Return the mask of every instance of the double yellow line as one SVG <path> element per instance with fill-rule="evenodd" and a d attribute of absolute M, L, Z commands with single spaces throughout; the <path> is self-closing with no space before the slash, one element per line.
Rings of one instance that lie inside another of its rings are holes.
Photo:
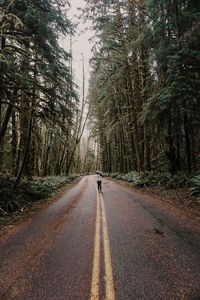
<path fill-rule="evenodd" d="M 99 300 L 100 276 L 100 245 L 101 223 L 101 218 L 102 220 L 102 230 L 104 250 L 105 273 L 105 277 L 106 289 L 105 288 L 106 295 L 105 299 L 108 300 L 115 300 L 114 288 L 113 279 L 112 266 L 110 250 L 109 238 L 107 222 L 106 218 L 105 207 L 103 198 L 102 194 L 97 193 L 97 201 L 96 220 L 95 239 L 94 246 L 94 250 L 93 269 L 92 280 L 91 293 L 90 300 Z"/>

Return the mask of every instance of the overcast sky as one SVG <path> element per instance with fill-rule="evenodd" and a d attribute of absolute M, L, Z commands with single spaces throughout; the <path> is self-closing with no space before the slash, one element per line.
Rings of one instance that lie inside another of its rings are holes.
<path fill-rule="evenodd" d="M 83 24 L 83 21 L 78 20 L 77 15 L 80 15 L 80 11 L 76 9 L 80 7 L 83 8 L 85 7 L 85 1 L 83 0 L 71 0 L 71 8 L 69 12 L 68 13 L 68 18 L 74 22 L 76 23 L 79 22 L 78 29 L 77 27 L 77 32 L 73 38 L 72 40 L 73 56 L 73 67 L 75 75 L 75 81 L 80 87 L 81 89 L 82 85 L 82 53 L 84 57 L 85 74 L 86 78 L 86 83 L 88 82 L 89 72 L 89 60 L 91 57 L 91 49 L 92 45 L 89 43 L 89 39 L 92 35 L 92 33 L 88 30 L 84 32 L 83 31 L 85 27 L 86 29 L 86 24 Z M 69 41 L 64 42 L 68 48 L 69 46 Z"/>

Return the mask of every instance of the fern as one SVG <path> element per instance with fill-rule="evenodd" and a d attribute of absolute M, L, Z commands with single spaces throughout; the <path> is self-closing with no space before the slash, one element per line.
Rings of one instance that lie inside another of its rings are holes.
<path fill-rule="evenodd" d="M 7 213 L 12 213 L 19 210 L 28 203 L 32 203 L 36 201 L 50 197 L 53 194 L 60 188 L 76 178 L 76 176 L 50 176 L 46 177 L 37 178 L 32 182 L 22 182 L 20 186 L 16 189 L 14 191 L 12 187 L 13 185 L 13 178 L 1 178 L 0 193 L 0 215 L 4 215 Z"/>
<path fill-rule="evenodd" d="M 200 194 L 200 175 L 193 177 L 193 179 L 191 181 L 192 185 L 193 185 L 191 189 L 190 188 L 191 192 L 191 195 L 195 196 L 199 196 Z"/>

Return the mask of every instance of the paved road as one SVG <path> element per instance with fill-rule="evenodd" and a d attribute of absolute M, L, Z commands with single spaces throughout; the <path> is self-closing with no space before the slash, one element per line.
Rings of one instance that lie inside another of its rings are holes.
<path fill-rule="evenodd" d="M 57 201 L 37 214 L 30 222 L 26 222 L 18 226 L 11 232 L 1 238 L 0 251 L 0 280 L 1 284 L 0 299 L 35 300 L 126 300 L 174 300 L 200 300 L 200 227 L 198 215 L 192 216 L 163 202 L 140 193 L 106 179 L 103 183 L 103 194 L 97 194 L 94 176 L 86 176 Z"/>

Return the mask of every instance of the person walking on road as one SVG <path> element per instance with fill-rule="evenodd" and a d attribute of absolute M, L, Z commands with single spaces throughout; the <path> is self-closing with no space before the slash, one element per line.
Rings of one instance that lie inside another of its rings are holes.
<path fill-rule="evenodd" d="M 101 173 L 97 171 L 96 174 L 97 182 L 98 192 L 102 192 L 102 174 Z"/>

